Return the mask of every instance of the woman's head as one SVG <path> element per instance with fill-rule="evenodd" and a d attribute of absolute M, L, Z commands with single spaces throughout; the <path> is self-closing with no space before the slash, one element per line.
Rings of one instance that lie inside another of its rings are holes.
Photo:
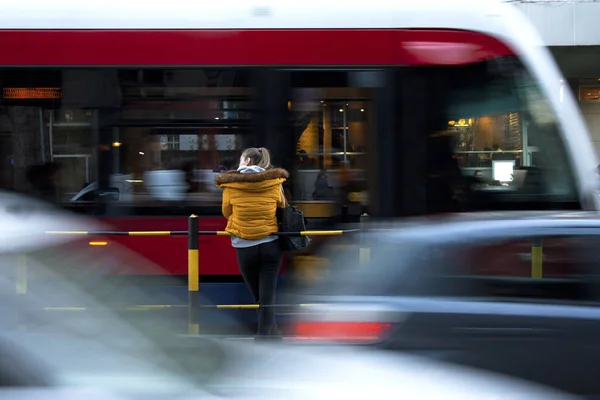
<path fill-rule="evenodd" d="M 259 148 L 249 148 L 243 151 L 240 160 L 239 167 L 253 166 L 252 165 L 267 169 L 271 167 L 270 156 L 270 152 L 265 148 L 261 147 Z"/>

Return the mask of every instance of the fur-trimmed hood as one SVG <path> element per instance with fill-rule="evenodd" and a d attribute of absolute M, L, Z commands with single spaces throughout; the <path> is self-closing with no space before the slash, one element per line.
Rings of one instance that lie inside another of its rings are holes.
<path fill-rule="evenodd" d="M 216 185 L 221 188 L 228 187 L 250 190 L 261 190 L 272 186 L 279 185 L 289 177 L 289 173 L 285 170 L 280 168 L 272 168 L 262 172 L 250 173 L 242 173 L 236 170 L 226 172 L 219 175 L 215 178 Z"/>

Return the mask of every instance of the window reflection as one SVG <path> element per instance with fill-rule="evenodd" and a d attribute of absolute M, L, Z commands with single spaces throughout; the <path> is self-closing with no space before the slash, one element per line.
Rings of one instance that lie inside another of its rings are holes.
<path fill-rule="evenodd" d="M 298 169 L 294 197 L 296 201 L 338 201 L 343 205 L 351 203 L 360 209 L 360 202 L 347 200 L 351 193 L 366 190 L 365 172 L 367 168 L 367 148 L 368 138 L 372 128 L 370 119 L 372 94 L 369 88 L 352 87 L 344 80 L 332 78 L 324 71 L 318 82 L 326 87 L 310 88 L 311 82 L 307 82 L 304 88 L 301 83 L 293 91 L 292 111 L 297 121 L 300 115 L 309 115 L 307 123 L 297 139 L 295 164 Z M 347 74 L 339 73 L 343 78 Z M 299 77 L 296 81 L 303 82 Z"/>
<path fill-rule="evenodd" d="M 572 181 L 556 119 L 538 84 L 531 77 L 517 58 L 510 57 L 506 60 L 494 60 L 466 68 L 454 77 L 454 87 L 449 92 L 448 119 L 446 133 L 452 138 L 454 157 L 463 174 L 470 181 L 469 188 L 478 191 L 514 192 L 522 194 L 570 196 L 573 192 Z"/>
<path fill-rule="evenodd" d="M 121 144 L 115 165 L 118 172 L 133 176 L 135 183 L 132 187 L 130 200 L 143 203 L 159 201 L 188 201 L 196 204 L 219 203 L 221 194 L 214 184 L 214 177 L 222 171 L 234 168 L 240 153 L 251 140 L 247 139 L 254 106 L 252 90 L 247 87 L 246 71 L 167 70 L 162 77 L 154 77 L 159 81 L 167 81 L 162 85 L 137 85 L 131 84 L 123 89 L 122 127 L 116 133 Z"/>
<path fill-rule="evenodd" d="M 547 100 L 516 57 L 507 61 L 493 60 L 460 67 L 398 68 L 393 73 L 380 70 L 260 70 L 240 68 L 209 69 L 205 68 L 139 69 L 93 68 L 81 71 L 53 69 L 26 70 L 8 69 L 0 70 L 5 87 L 59 87 L 63 97 L 37 101 L 3 99 L 0 108 L 0 186 L 20 191 L 37 191 L 63 204 L 109 199 L 138 212 L 138 206 L 177 208 L 183 203 L 191 207 L 218 206 L 222 195 L 213 183 L 216 174 L 236 167 L 242 149 L 253 146 L 270 147 L 279 166 L 291 169 L 292 175 L 284 188 L 308 217 L 335 216 L 345 212 L 358 216 L 368 204 L 368 189 L 379 180 L 378 197 L 398 197 L 393 202 L 398 210 L 412 207 L 409 214 L 484 209 L 494 202 L 512 201 L 501 195 L 528 194 L 572 201 L 574 191 L 571 172 L 560 131 Z M 379 165 L 376 150 L 389 145 L 395 158 Z M 272 94 L 262 82 L 275 80 L 283 86 Z M 394 168 L 394 181 L 387 182 L 387 168 Z M 535 203 L 534 198 L 524 196 L 516 201 Z M 99 195 L 111 187 L 118 195 Z M 384 186 L 397 188 L 384 195 Z M 420 199 L 409 207 L 409 197 Z"/>

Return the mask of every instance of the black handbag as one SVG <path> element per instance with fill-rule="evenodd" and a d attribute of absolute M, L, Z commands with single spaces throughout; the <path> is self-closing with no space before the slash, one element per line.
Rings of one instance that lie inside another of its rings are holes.
<path fill-rule="evenodd" d="M 279 232 L 300 232 L 306 230 L 306 221 L 303 215 L 302 211 L 288 204 L 284 195 L 283 188 L 281 188 L 281 192 L 283 207 L 277 209 L 277 217 Z M 307 247 L 311 241 L 309 237 L 305 235 L 279 235 L 279 240 L 283 251 L 301 250 Z"/>

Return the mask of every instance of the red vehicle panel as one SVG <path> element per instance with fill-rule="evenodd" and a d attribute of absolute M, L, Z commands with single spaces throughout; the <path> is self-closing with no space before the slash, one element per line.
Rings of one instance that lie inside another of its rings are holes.
<path fill-rule="evenodd" d="M 107 251 L 116 256 L 116 262 L 112 263 L 110 269 L 104 270 L 102 274 L 129 275 L 187 275 L 187 265 L 188 259 L 187 250 L 188 236 L 87 236 L 75 246 L 88 246 L 93 255 Z M 199 240 L 199 260 L 201 277 L 215 275 L 219 276 L 230 275 L 240 275 L 237 263 L 235 250 L 231 245 L 229 237 L 212 235 L 200 235 Z M 102 218 L 98 221 L 103 224 L 102 231 L 130 232 L 135 231 L 187 231 L 187 217 L 134 217 L 132 218 Z M 199 217 L 199 230 L 204 231 L 224 231 L 226 224 L 226 219 L 222 217 Z M 114 251 L 116 246 L 128 250 L 125 252 Z M 143 258 L 135 258 L 137 254 Z"/>
<path fill-rule="evenodd" d="M 150 267 L 142 268 L 137 267 L 129 271 L 125 271 L 121 273 L 146 275 L 159 274 L 167 274 L 183 275 L 187 274 L 187 236 L 159 236 L 139 237 L 115 236 L 105 238 L 106 241 L 118 243 L 136 253 L 141 254 L 148 260 L 160 267 L 160 269 L 155 269 Z M 224 275 L 239 274 L 237 267 L 236 255 L 228 237 L 218 236 L 199 236 L 200 267 L 201 275 Z M 159 217 L 153 218 L 146 217 L 142 218 L 110 218 L 100 220 L 110 226 L 111 230 L 120 231 L 187 231 L 187 218 L 163 218 Z M 225 229 L 226 219 L 222 217 L 210 217 L 206 218 L 199 218 L 199 229 L 205 231 L 221 231 Z"/>
<path fill-rule="evenodd" d="M 461 65 L 512 54 L 511 50 L 499 40 L 478 33 L 455 30 L 373 29 L 290 29 L 286 30 L 34 30 L 0 30 L 0 64 L 7 66 L 55 66 L 133 65 L 154 66 L 177 65 L 343 65 Z"/>
<path fill-rule="evenodd" d="M 0 63 L 4 66 L 142 66 L 146 67 L 183 66 L 327 66 L 462 65 L 513 54 L 504 43 L 492 37 L 479 33 L 457 30 L 410 29 L 289 29 L 259 30 L 0 30 Z M 168 274 L 187 275 L 187 238 L 174 236 L 140 237 L 113 236 L 93 239 L 107 242 L 107 248 L 114 242 L 146 258 L 150 263 L 134 264 L 114 269 L 112 273 L 120 274 L 149 275 Z M 200 241 L 200 275 L 239 275 L 235 254 L 227 237 L 217 236 L 201 236 Z M 187 230 L 187 217 L 155 217 L 111 218 L 101 219 L 110 230 L 125 231 Z M 200 217 L 200 230 L 223 230 L 227 221 L 220 216 Z"/>

